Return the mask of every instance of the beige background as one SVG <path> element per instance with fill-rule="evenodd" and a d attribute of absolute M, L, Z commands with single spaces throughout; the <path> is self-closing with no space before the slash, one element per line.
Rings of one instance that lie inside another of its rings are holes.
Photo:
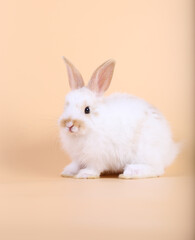
<path fill-rule="evenodd" d="M 82 215 L 89 214 L 87 198 L 91 199 L 91 209 L 96 198 L 86 194 L 96 187 L 100 196 L 106 192 L 106 188 L 113 189 L 111 194 L 115 208 L 117 204 L 114 192 L 113 183 L 120 187 L 120 182 L 124 186 L 119 203 L 129 211 L 128 202 L 122 203 L 124 199 L 132 199 L 132 195 L 125 195 L 129 183 L 135 195 L 132 201 L 143 206 L 143 201 L 148 200 L 149 212 L 155 205 L 157 213 L 163 203 L 162 198 L 175 202 L 175 194 L 169 199 L 169 192 L 176 188 L 180 189 L 180 184 L 177 180 L 178 176 L 191 174 L 194 157 L 194 58 L 193 54 L 194 47 L 193 0 L 100 0 L 96 1 L 88 0 L 46 0 L 7 0 L 0 3 L 0 103 L 1 114 L 0 121 L 0 182 L 3 190 L 1 196 L 5 202 L 7 208 L 2 205 L 4 211 L 3 220 L 5 233 L 11 229 L 21 240 L 23 235 L 19 235 L 21 228 L 27 234 L 36 229 L 34 235 L 40 226 L 46 227 L 56 225 L 44 215 L 53 206 L 51 215 L 59 218 L 57 222 L 62 229 L 54 231 L 54 234 L 38 235 L 47 238 L 54 236 L 56 232 L 61 233 L 63 226 L 61 219 L 54 210 L 52 195 L 57 196 L 54 200 L 58 206 L 58 210 L 63 208 L 63 191 L 68 195 L 68 203 L 80 203 L 78 192 L 83 183 L 86 193 L 81 201 L 86 212 L 79 212 L 80 220 L 73 220 L 70 208 L 63 209 L 65 216 L 67 209 L 70 220 L 69 229 L 80 228 L 89 230 L 87 226 L 91 226 L 89 233 L 98 227 L 102 226 L 99 221 L 90 223 L 90 217 L 85 219 L 82 226 Z M 63 110 L 64 96 L 69 90 L 66 70 L 61 55 L 66 56 L 81 72 L 86 82 L 96 67 L 109 58 L 114 58 L 117 62 L 112 83 L 108 93 L 118 91 L 131 93 L 147 100 L 161 110 L 171 124 L 175 141 L 184 141 L 184 147 L 182 152 L 175 162 L 167 171 L 165 177 L 160 179 L 135 181 L 123 183 L 115 178 L 103 179 L 99 182 L 84 182 L 60 178 L 59 174 L 64 166 L 69 162 L 68 156 L 61 151 L 58 136 L 57 120 Z M 174 236 L 178 239 L 186 234 L 186 228 L 179 228 L 175 221 L 178 217 L 174 214 L 169 217 L 175 224 L 173 228 L 168 228 L 166 213 L 172 213 L 170 206 L 159 212 L 159 219 L 151 218 L 150 213 L 141 207 L 141 217 L 150 216 L 149 221 L 140 222 L 144 234 L 135 239 L 142 239 L 145 233 L 151 233 L 150 237 L 156 237 L 161 231 L 161 237 Z M 139 231 L 139 217 L 133 212 L 134 217 L 138 221 L 128 228 L 128 218 L 118 213 L 123 220 L 116 223 L 122 224 L 117 233 L 127 237 L 130 229 L 134 237 Z M 104 223 L 107 228 L 104 233 L 108 234 L 109 230 L 115 235 L 107 217 L 96 212 L 98 219 L 105 219 Z M 151 192 L 155 188 L 157 192 L 154 196 L 146 194 L 145 189 L 149 184 Z M 28 206 L 32 206 L 34 218 L 30 218 L 26 213 Z M 161 223 L 155 230 L 154 235 L 151 229 L 161 218 Z M 35 216 L 40 212 L 43 214 L 39 225 Z M 22 227 L 26 220 L 31 219 L 26 229 Z M 104 199 L 105 206 L 109 205 L 110 199 Z M 40 206 L 46 202 L 49 202 L 42 211 Z M 181 205 L 189 205 L 187 198 Z M 6 234 L 3 239 L 14 239 Z M 36 206 L 32 204 L 34 198 L 38 202 Z M 62 233 L 59 237 L 67 237 Z M 23 215 L 17 210 L 22 209 Z M 106 212 L 112 215 L 112 210 Z M 152 203 L 156 198 L 156 205 Z M 18 214 L 22 217 L 17 220 Z M 175 210 L 181 209 L 180 205 Z M 170 180 L 175 176 L 176 180 Z M 39 239 L 37 236 L 31 239 Z"/>

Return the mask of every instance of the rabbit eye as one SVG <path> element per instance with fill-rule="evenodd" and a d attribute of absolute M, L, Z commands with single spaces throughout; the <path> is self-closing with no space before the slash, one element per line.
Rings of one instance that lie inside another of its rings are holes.
<path fill-rule="evenodd" d="M 90 109 L 88 105 L 87 107 L 86 107 L 84 112 L 86 113 L 84 114 L 89 114 L 90 113 Z"/>

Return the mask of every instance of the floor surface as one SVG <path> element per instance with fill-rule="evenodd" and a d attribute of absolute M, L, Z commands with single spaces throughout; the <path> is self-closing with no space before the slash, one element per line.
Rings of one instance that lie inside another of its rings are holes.
<path fill-rule="evenodd" d="M 122 239 L 145 240 L 149 239 L 168 240 L 194 240 L 194 182 L 193 177 L 165 177 L 135 180 L 125 180 L 119 179 L 114 176 L 90 180 L 82 180 L 60 177 L 23 180 L 15 182 L 4 183 L 0 183 L 0 239 L 5 240 L 25 240 L 80 239 Z"/>

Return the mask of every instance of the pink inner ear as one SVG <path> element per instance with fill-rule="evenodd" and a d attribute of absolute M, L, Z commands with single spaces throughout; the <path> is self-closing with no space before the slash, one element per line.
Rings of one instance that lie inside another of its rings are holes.
<path fill-rule="evenodd" d="M 81 88 L 84 86 L 84 82 L 82 77 L 79 71 L 74 67 L 72 63 L 71 63 L 64 57 L 63 57 L 67 67 L 68 76 L 69 80 L 69 84 L 72 90 L 76 89 Z"/>
<path fill-rule="evenodd" d="M 89 83 L 87 87 L 91 90 L 93 91 L 101 94 L 107 90 L 109 86 L 113 75 L 115 63 L 113 60 L 109 60 L 96 69 L 96 70 L 93 74 Z"/>
<path fill-rule="evenodd" d="M 98 85 L 100 91 L 103 92 L 107 90 L 111 82 L 113 74 L 114 68 L 114 66 L 110 65 L 108 67 L 101 72 L 100 71 Z"/>

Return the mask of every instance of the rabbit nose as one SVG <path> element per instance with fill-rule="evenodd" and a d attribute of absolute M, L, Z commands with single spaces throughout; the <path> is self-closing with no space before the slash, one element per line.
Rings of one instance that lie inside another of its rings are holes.
<path fill-rule="evenodd" d="M 72 121 L 68 121 L 67 123 L 66 121 L 66 127 L 68 127 L 69 128 L 73 126 L 73 122 Z"/>
<path fill-rule="evenodd" d="M 61 118 L 63 119 L 60 119 L 59 123 L 61 127 L 65 127 L 69 128 L 73 125 L 73 121 L 72 121 L 69 119 Z"/>

